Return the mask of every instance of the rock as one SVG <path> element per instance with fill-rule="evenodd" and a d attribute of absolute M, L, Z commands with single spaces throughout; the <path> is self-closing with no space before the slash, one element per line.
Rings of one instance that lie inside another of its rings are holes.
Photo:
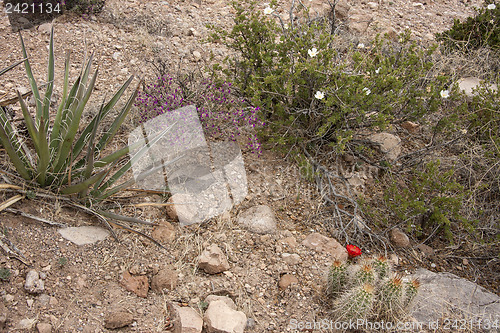
<path fill-rule="evenodd" d="M 418 246 L 417 244 L 417 249 L 418 249 L 426 256 L 433 256 L 434 254 L 434 249 L 431 247 L 425 244 L 419 244 Z"/>
<path fill-rule="evenodd" d="M 176 271 L 167 267 L 162 269 L 152 278 L 151 285 L 151 289 L 155 291 L 160 292 L 164 289 L 171 290 L 175 289 L 178 281 L 178 277 Z"/>
<path fill-rule="evenodd" d="M 413 122 L 409 121 L 406 121 L 402 123 L 401 126 L 409 132 L 411 133 L 415 133 L 419 130 L 420 126 L 418 123 Z"/>
<path fill-rule="evenodd" d="M 484 288 L 472 282 L 449 273 L 435 273 L 420 267 L 412 277 L 417 278 L 420 282 L 420 286 L 419 291 L 414 301 L 410 314 L 416 321 L 427 323 L 438 320 L 442 323 L 442 318 L 457 318 L 464 319 L 468 322 L 472 321 L 477 324 L 479 319 L 483 323 L 488 322 L 492 323 L 500 320 L 500 297 L 488 291 Z"/>
<path fill-rule="evenodd" d="M 120 283 L 125 289 L 136 294 L 137 296 L 145 298 L 147 297 L 148 290 L 149 288 L 149 284 L 147 276 L 143 275 L 139 276 L 133 276 L 127 271 L 125 271 L 122 276 Z"/>
<path fill-rule="evenodd" d="M 37 271 L 33 269 L 27 272 L 24 288 L 27 292 L 34 294 L 38 294 L 43 292 L 44 290 L 44 283 L 42 279 L 40 279 L 39 274 Z"/>
<path fill-rule="evenodd" d="M 29 330 L 31 331 L 35 325 L 37 321 L 37 318 L 31 318 L 33 319 L 27 318 L 20 320 L 16 327 L 19 330 Z"/>
<path fill-rule="evenodd" d="M 112 56 L 112 58 L 116 61 L 117 61 L 121 58 L 122 54 L 121 52 L 114 52 Z"/>
<path fill-rule="evenodd" d="M 193 53 L 192 53 L 194 58 L 196 61 L 200 60 L 202 56 L 200 52 L 198 51 L 193 51 Z"/>
<path fill-rule="evenodd" d="M 187 36 L 192 36 L 196 37 L 200 36 L 199 32 L 194 28 L 193 29 L 192 27 L 187 30 Z"/>
<path fill-rule="evenodd" d="M 40 305 L 45 306 L 49 304 L 50 300 L 50 296 L 47 294 L 44 293 L 39 296 L 38 295 L 38 300 L 40 304 Z"/>
<path fill-rule="evenodd" d="M 7 322 L 8 311 L 3 302 L 0 302 L 0 332 L 4 332 L 6 328 Z"/>
<path fill-rule="evenodd" d="M 204 250 L 200 257 L 199 256 L 199 261 L 198 265 L 200 269 L 203 269 L 206 273 L 211 274 L 215 274 L 220 273 L 229 269 L 230 267 L 225 255 L 222 251 L 216 244 L 212 244 L 211 246 Z"/>
<path fill-rule="evenodd" d="M 298 254 L 294 254 L 284 253 L 282 255 L 283 260 L 288 264 L 290 265 L 294 265 L 298 264 L 301 260 L 299 255 Z"/>
<path fill-rule="evenodd" d="M 290 236 L 281 240 L 281 242 L 288 245 L 289 247 L 294 248 L 297 246 L 297 242 L 295 237 L 291 236 Z"/>
<path fill-rule="evenodd" d="M 188 194 L 180 193 L 176 193 L 169 198 L 167 203 L 171 204 L 166 206 L 166 210 L 167 214 L 171 219 L 179 221 L 183 223 L 189 224 L 189 221 L 193 221 L 197 213 L 192 211 L 192 207 L 188 204 L 194 201 L 193 197 Z"/>
<path fill-rule="evenodd" d="M 468 96 L 471 97 L 475 96 L 477 94 L 474 90 L 479 88 L 480 85 L 485 83 L 483 81 L 478 78 L 474 77 L 468 77 L 466 78 L 462 78 L 458 80 L 457 85 L 458 83 L 458 88 Z M 497 90 L 497 85 L 495 84 L 485 84 L 484 86 L 488 89 L 496 92 Z"/>
<path fill-rule="evenodd" d="M 203 320 L 201 316 L 195 310 L 190 307 L 182 307 L 175 303 L 171 302 L 166 304 L 170 313 L 174 326 L 173 333 L 201 333 L 203 326 Z"/>
<path fill-rule="evenodd" d="M 80 246 L 82 245 L 91 244 L 106 239 L 110 234 L 108 230 L 99 227 L 91 226 L 82 226 L 80 227 L 71 227 L 57 230 L 62 236 L 62 237 Z"/>
<path fill-rule="evenodd" d="M 350 5 L 345 1 L 338 1 L 335 7 L 335 12 L 336 18 L 341 20 L 345 20 L 347 19 L 350 8 Z"/>
<path fill-rule="evenodd" d="M 397 41 L 398 39 L 398 33 L 396 29 L 394 27 L 390 26 L 385 26 L 387 27 L 382 28 L 381 35 L 386 37 L 389 40 L 393 41 Z"/>
<path fill-rule="evenodd" d="M 246 325 L 246 329 L 252 330 L 256 326 L 256 322 L 255 319 L 251 318 L 248 318 L 247 321 Z"/>
<path fill-rule="evenodd" d="M 325 17 L 331 17 L 332 12 L 332 8 L 327 2 L 320 0 L 311 0 L 309 3 L 310 14 L 314 16 Z M 340 20 L 344 20 L 347 18 L 350 7 L 348 3 L 344 0 L 342 0 L 337 2 L 335 6 L 335 17 Z"/>
<path fill-rule="evenodd" d="M 398 228 L 397 228 L 390 230 L 390 239 L 393 244 L 399 247 L 407 247 L 410 245 L 410 241 L 407 235 L 402 231 Z"/>
<path fill-rule="evenodd" d="M 351 31 L 357 34 L 362 34 L 366 32 L 369 26 L 373 20 L 373 18 L 371 15 L 363 14 L 354 14 L 349 17 L 348 22 L 348 26 Z"/>
<path fill-rule="evenodd" d="M 209 304 L 214 301 L 221 301 L 225 302 L 228 307 L 234 310 L 236 310 L 236 305 L 232 299 L 226 296 L 212 295 L 210 295 L 205 298 L 205 302 Z"/>
<path fill-rule="evenodd" d="M 52 325 L 48 323 L 38 323 L 36 326 L 38 333 L 51 333 L 52 331 Z"/>
<path fill-rule="evenodd" d="M 401 152 L 401 140 L 398 136 L 388 133 L 382 132 L 384 133 L 377 133 L 372 135 L 368 137 L 368 140 L 378 145 L 381 152 L 385 154 L 386 158 L 390 161 L 394 161 L 398 157 Z"/>
<path fill-rule="evenodd" d="M 367 5 L 370 9 L 375 10 L 377 10 L 379 6 L 379 4 L 375 2 L 368 2 Z"/>
<path fill-rule="evenodd" d="M 259 205 L 250 208 L 243 212 L 239 214 L 237 222 L 242 227 L 252 232 L 260 234 L 268 234 L 276 232 L 277 228 L 274 213 L 270 207 L 265 205 Z"/>
<path fill-rule="evenodd" d="M 13 302 L 15 298 L 15 296 L 10 294 L 7 294 L 3 296 L 5 302 L 8 303 Z"/>
<path fill-rule="evenodd" d="M 37 29 L 40 32 L 44 34 L 49 34 L 51 33 L 52 25 L 51 23 L 45 23 L 40 25 L 39 25 Z"/>
<path fill-rule="evenodd" d="M 161 243 L 167 243 L 172 242 L 175 240 L 176 236 L 175 227 L 171 224 L 168 222 L 164 222 L 160 225 L 155 227 L 152 233 L 153 238 Z"/>
<path fill-rule="evenodd" d="M 134 317 L 131 313 L 121 310 L 119 311 L 114 311 L 107 314 L 104 321 L 104 327 L 108 329 L 115 329 L 124 327 L 129 325 L 133 323 L 134 319 Z"/>
<path fill-rule="evenodd" d="M 288 274 L 284 274 L 280 279 L 279 283 L 279 287 L 283 290 L 287 289 L 290 285 L 294 284 L 298 284 L 298 280 L 294 275 Z"/>
<path fill-rule="evenodd" d="M 312 233 L 305 238 L 301 244 L 312 249 L 318 252 L 326 252 L 331 254 L 334 259 L 344 262 L 347 260 L 348 256 L 347 250 L 336 240 L 322 235 L 318 233 Z"/>
<path fill-rule="evenodd" d="M 243 312 L 232 309 L 222 300 L 215 300 L 210 303 L 204 315 L 204 321 L 206 325 L 206 329 L 207 333 L 243 333 L 247 322 L 247 317 Z"/>

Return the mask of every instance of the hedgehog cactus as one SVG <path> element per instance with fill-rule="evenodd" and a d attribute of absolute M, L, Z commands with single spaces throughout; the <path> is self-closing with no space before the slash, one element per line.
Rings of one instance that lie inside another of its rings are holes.
<path fill-rule="evenodd" d="M 347 265 L 337 260 L 336 259 L 332 265 L 331 265 L 328 276 L 327 288 L 326 291 L 328 296 L 334 296 L 343 291 L 347 283 Z"/>
<path fill-rule="evenodd" d="M 345 320 L 365 318 L 369 317 L 371 313 L 375 296 L 375 290 L 373 285 L 369 284 L 363 284 L 365 285 L 358 286 L 345 292 L 339 300 L 337 312 L 338 316 L 337 320 Z"/>
<path fill-rule="evenodd" d="M 393 318 L 397 315 L 400 314 L 403 309 L 403 284 L 401 276 L 395 275 L 384 282 L 379 291 L 379 298 L 380 302 L 379 306 L 381 315 L 387 318 Z"/>
<path fill-rule="evenodd" d="M 355 284 L 357 285 L 370 284 L 374 284 L 375 280 L 375 272 L 372 265 L 367 263 L 361 265 L 360 269 L 355 273 Z"/>
<path fill-rule="evenodd" d="M 405 312 L 417 293 L 419 286 L 418 280 L 403 281 L 402 276 L 398 274 L 392 274 L 390 264 L 384 256 L 365 260 L 361 263 L 353 263 L 349 261 L 345 263 L 335 261 L 330 268 L 326 290 L 327 295 L 333 299 L 333 315 L 336 320 L 350 320 L 367 319 L 391 321 L 399 321 L 404 320 Z"/>
<path fill-rule="evenodd" d="M 418 288 L 420 287 L 420 283 L 418 279 L 413 279 L 405 283 L 405 293 L 403 303 L 405 307 L 408 307 L 418 293 Z"/>
<path fill-rule="evenodd" d="M 390 271 L 390 267 L 389 262 L 388 262 L 386 257 L 383 256 L 379 256 L 379 257 L 375 259 L 373 265 L 377 274 L 378 274 L 378 278 L 381 280 L 389 276 Z"/>

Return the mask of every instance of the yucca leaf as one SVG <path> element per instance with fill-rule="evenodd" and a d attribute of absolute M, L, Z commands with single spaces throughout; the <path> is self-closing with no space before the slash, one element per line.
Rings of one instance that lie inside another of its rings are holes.
<path fill-rule="evenodd" d="M 97 198 L 100 202 L 115 194 L 116 193 L 121 191 L 131 186 L 135 183 L 143 180 L 150 175 L 158 171 L 163 169 L 167 165 L 173 163 L 183 157 L 180 156 L 167 163 L 159 165 L 149 170 L 143 172 L 136 177 L 124 182 L 124 183 L 120 184 L 105 192 Z"/>
<path fill-rule="evenodd" d="M 23 178 L 27 180 L 31 180 L 31 175 L 26 167 L 28 163 L 22 152 L 17 136 L 12 133 L 14 133 L 3 107 L 0 107 L 0 140 L 9 157 L 11 161 L 14 165 L 17 171 L 21 176 Z"/>
<path fill-rule="evenodd" d="M 47 174 L 48 166 L 50 162 L 50 157 L 49 146 L 47 140 L 47 136 L 46 123 L 43 115 L 40 120 L 40 124 L 38 132 L 38 142 L 39 146 L 38 151 L 37 178 L 38 183 L 43 187 L 47 185 L 46 178 Z"/>
<path fill-rule="evenodd" d="M 77 107 L 81 98 L 82 93 L 81 76 L 79 76 L 73 85 L 68 96 L 67 95 L 66 101 L 62 110 L 61 119 L 59 123 L 59 138 L 56 138 L 56 140 L 59 140 L 59 148 L 62 144 L 62 139 L 67 132 L 71 119 L 70 115 L 74 114 Z"/>
<path fill-rule="evenodd" d="M 19 91 L 16 91 L 18 96 L 19 101 L 25 122 L 28 132 L 29 135 L 33 142 L 33 144 L 37 153 L 38 156 L 39 154 L 39 143 L 38 139 L 39 137 L 38 130 L 35 123 L 28 110 L 27 106 L 24 101 Z"/>
<path fill-rule="evenodd" d="M 111 186 L 120 178 L 127 172 L 131 169 L 132 165 L 138 161 L 143 155 L 151 149 L 151 147 L 157 143 L 175 124 L 175 123 L 169 127 L 162 131 L 155 139 L 151 140 L 148 144 L 144 146 L 122 167 L 112 176 L 96 191 L 97 197 L 101 198 L 102 193 Z"/>
<path fill-rule="evenodd" d="M 43 108 L 41 118 L 42 116 L 47 125 L 49 121 L 49 109 L 53 90 L 54 80 L 54 44 L 53 39 L 54 29 L 52 25 L 49 46 L 48 72 L 47 81 L 47 86 L 43 102 Z M 44 126 L 47 128 L 49 126 Z"/>
<path fill-rule="evenodd" d="M 24 61 L 25 68 L 35 101 L 36 105 L 36 117 L 38 120 L 41 116 L 42 112 L 42 106 L 38 89 L 37 84 L 34 78 L 28 58 L 28 56 L 22 36 L 20 32 L 19 33 L 21 42 L 22 50 L 23 57 L 27 60 Z"/>
<path fill-rule="evenodd" d="M 116 161 L 124 156 L 129 153 L 129 152 L 139 148 L 144 145 L 145 145 L 146 141 L 145 139 L 142 139 L 130 145 L 112 153 L 106 156 L 95 162 L 95 167 L 102 167 L 110 163 L 112 163 Z"/>
<path fill-rule="evenodd" d="M 61 194 L 67 194 L 65 195 L 78 193 L 86 190 L 101 178 L 107 171 L 104 171 L 106 170 L 100 172 L 89 178 L 88 178 L 81 182 L 67 187 L 61 190 Z"/>
<path fill-rule="evenodd" d="M 82 78 L 82 80 L 81 81 L 84 86 L 87 84 L 88 77 L 90 74 L 91 69 L 92 65 L 93 57 L 93 53 L 92 53 L 89 59 L 81 76 Z"/>
<path fill-rule="evenodd" d="M 124 121 L 129 111 L 135 102 L 137 96 L 141 85 L 142 81 L 140 81 L 137 86 L 133 94 L 129 98 L 126 104 L 123 108 L 119 115 L 117 116 L 107 132 L 103 134 L 98 144 L 97 145 L 97 149 L 100 151 L 104 150 L 104 149 L 109 142 L 116 134 L 120 127 Z"/>
<path fill-rule="evenodd" d="M 76 159 L 83 149 L 86 143 L 86 139 L 91 132 L 94 127 L 97 120 L 97 114 L 86 128 L 85 128 L 80 137 L 76 142 L 73 149 L 73 155 Z M 131 76 L 120 88 L 106 105 L 103 110 L 103 115 L 102 113 L 101 120 L 105 117 L 115 105 L 118 101 L 133 79 L 135 77 Z"/>
<path fill-rule="evenodd" d="M 70 53 L 71 52 L 67 51 L 65 61 L 65 70 L 63 86 L 62 99 L 59 105 L 54 122 L 51 133 L 50 138 L 50 145 L 51 151 L 58 147 L 60 142 L 59 137 L 60 129 L 62 120 L 63 112 L 66 103 L 67 97 L 67 92 L 69 84 L 69 69 Z"/>
<path fill-rule="evenodd" d="M 4 74 L 10 70 L 14 68 L 25 61 L 26 60 L 28 59 L 26 58 L 22 60 L 4 69 L 0 70 L 0 76 Z"/>
<path fill-rule="evenodd" d="M 81 116 L 87 102 L 93 90 L 98 72 L 98 68 L 94 74 L 91 80 L 83 98 L 79 103 L 75 111 L 72 116 L 71 122 L 68 129 L 64 139 L 60 148 L 59 156 L 57 158 L 56 165 L 53 172 L 58 173 L 63 169 L 63 165 L 67 164 L 67 159 L 72 151 L 71 147 L 72 145 L 79 127 Z"/>

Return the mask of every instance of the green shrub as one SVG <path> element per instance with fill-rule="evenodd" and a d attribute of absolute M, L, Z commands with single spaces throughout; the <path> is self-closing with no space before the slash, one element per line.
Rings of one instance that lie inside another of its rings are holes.
<path fill-rule="evenodd" d="M 62 0 L 62 4 L 64 5 L 65 10 L 69 10 L 79 14 L 83 14 L 88 15 L 100 13 L 103 9 L 105 4 L 105 0 Z"/>
<path fill-rule="evenodd" d="M 237 57 L 227 57 L 224 64 L 214 66 L 214 71 L 220 71 L 234 83 L 240 95 L 256 106 L 260 107 L 270 124 L 271 141 L 284 145 L 312 142 L 323 145 L 328 144 L 341 152 L 350 140 L 355 129 L 363 127 L 383 129 L 394 119 L 415 119 L 424 114 L 436 111 L 442 100 L 439 94 L 447 79 L 435 74 L 432 60 L 436 47 L 425 50 L 410 40 L 409 33 L 402 35 L 399 43 L 393 43 L 383 38 L 377 37 L 370 46 L 346 44 L 342 38 L 331 33 L 331 23 L 327 19 L 319 20 L 308 19 L 308 9 L 290 9 L 295 18 L 285 23 L 275 12 L 266 15 L 254 2 L 232 2 L 236 12 L 234 28 L 229 31 L 213 26 L 208 26 L 212 31 L 210 41 L 223 43 L 230 49 L 237 52 Z M 270 6 L 274 8 L 276 4 L 272 2 Z"/>
<path fill-rule="evenodd" d="M 2 268 L 4 267 L 0 268 L 0 280 L 4 281 L 8 281 L 9 280 L 11 275 L 11 271 L 7 268 Z"/>
<path fill-rule="evenodd" d="M 496 5 L 494 1 L 489 0 L 485 3 L 483 8 L 478 9 L 475 17 L 469 17 L 463 22 L 457 19 L 454 20 L 454 25 L 448 30 L 436 35 L 437 40 L 441 41 L 447 49 L 451 50 L 456 49 L 468 51 L 469 50 L 475 50 L 479 48 L 487 46 L 495 50 L 500 50 L 500 5 Z"/>
<path fill-rule="evenodd" d="M 408 176 L 411 180 L 409 184 L 404 187 L 397 183 L 395 183 L 385 191 L 384 198 L 386 204 L 399 220 L 406 223 L 408 232 L 414 231 L 416 236 L 429 235 L 436 229 L 441 230 L 446 238 L 452 242 L 454 238 L 452 226 L 455 223 L 462 226 L 471 227 L 471 222 L 462 217 L 460 213 L 463 200 L 466 194 L 464 187 L 456 181 L 453 168 L 445 171 L 440 168 L 440 160 L 428 163 L 419 170 L 415 170 Z"/>

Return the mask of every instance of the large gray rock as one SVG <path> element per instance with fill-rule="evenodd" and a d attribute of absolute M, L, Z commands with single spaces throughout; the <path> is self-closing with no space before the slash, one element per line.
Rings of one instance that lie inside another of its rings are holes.
<path fill-rule="evenodd" d="M 259 205 L 252 207 L 243 212 L 239 214 L 238 219 L 238 224 L 242 227 L 252 232 L 260 234 L 265 234 L 274 233 L 277 229 L 275 216 L 274 213 L 270 207 L 265 205 Z"/>
<path fill-rule="evenodd" d="M 472 320 L 474 324 L 472 331 L 479 332 L 484 331 L 478 327 L 478 321 L 480 318 L 484 329 L 486 322 L 500 321 L 500 297 L 488 291 L 484 288 L 472 282 L 449 273 L 435 273 L 420 267 L 413 276 L 419 279 L 421 284 L 410 314 L 416 321 L 426 323 L 434 322 L 439 319 L 440 327 L 443 327 L 443 318 Z"/>
<path fill-rule="evenodd" d="M 206 325 L 206 329 L 207 333 L 243 333 L 247 322 L 247 317 L 243 312 L 237 311 L 231 307 L 223 299 L 221 299 L 211 301 L 204 315 L 204 321 Z"/>
<path fill-rule="evenodd" d="M 368 140 L 378 145 L 380 150 L 386 157 L 390 161 L 394 161 L 398 157 L 401 152 L 401 140 L 398 136 L 388 133 L 384 132 L 382 133 L 377 133 L 372 135 L 368 137 Z"/>
<path fill-rule="evenodd" d="M 106 239 L 110 233 L 105 229 L 99 227 L 91 226 L 82 226 L 80 227 L 73 227 L 61 229 L 58 230 L 62 237 L 78 245 L 83 245 L 90 244 Z"/>

